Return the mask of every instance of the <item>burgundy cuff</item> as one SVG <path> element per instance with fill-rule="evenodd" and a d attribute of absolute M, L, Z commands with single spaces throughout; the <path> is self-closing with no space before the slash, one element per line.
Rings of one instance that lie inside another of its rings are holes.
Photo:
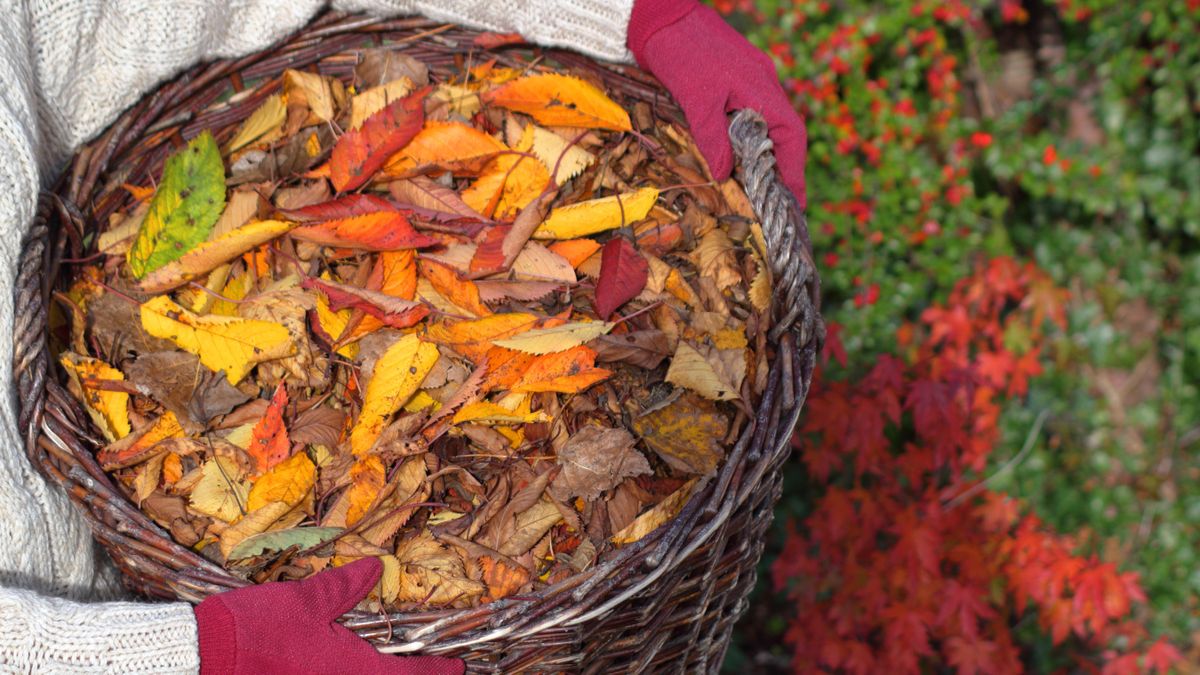
<path fill-rule="evenodd" d="M 201 675 L 234 673 L 236 664 L 236 643 L 235 618 L 223 602 L 213 596 L 193 607 L 197 625 Z"/>
<path fill-rule="evenodd" d="M 680 20 L 701 5 L 695 0 L 635 0 L 627 31 L 627 45 L 638 61 L 642 62 L 641 54 L 647 41 L 656 32 Z"/>

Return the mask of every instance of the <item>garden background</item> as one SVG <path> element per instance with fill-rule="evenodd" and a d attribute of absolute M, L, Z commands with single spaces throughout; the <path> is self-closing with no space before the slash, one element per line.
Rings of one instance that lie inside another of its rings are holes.
<path fill-rule="evenodd" d="M 1003 0 L 981 3 L 910 0 L 715 0 L 717 10 L 775 58 L 782 79 L 809 125 L 808 217 L 822 277 L 829 336 L 797 441 L 758 584 L 725 665 L 730 672 L 842 671 L 847 672 L 1197 672 L 1200 650 L 1200 224 L 1200 0 Z"/>

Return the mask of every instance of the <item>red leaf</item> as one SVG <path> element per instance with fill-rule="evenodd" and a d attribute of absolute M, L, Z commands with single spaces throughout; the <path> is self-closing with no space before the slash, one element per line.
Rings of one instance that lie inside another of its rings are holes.
<path fill-rule="evenodd" d="M 386 162 L 393 154 L 407 145 L 423 126 L 424 120 L 423 102 L 432 87 L 426 86 L 401 99 L 395 101 L 369 117 L 359 129 L 348 131 L 339 138 L 333 149 L 330 160 L 330 178 L 336 190 L 341 192 L 359 187 L 368 181 Z"/>
<path fill-rule="evenodd" d="M 282 381 L 278 386 L 265 415 L 255 424 L 247 451 L 255 461 L 255 471 L 260 474 L 268 470 L 288 457 L 290 453 L 290 443 L 282 415 L 288 401 L 287 391 Z"/>
<path fill-rule="evenodd" d="M 292 230 L 291 235 L 298 239 L 332 247 L 355 248 L 377 251 L 388 251 L 428 247 L 439 244 L 438 240 L 415 231 L 403 214 L 395 210 L 374 212 L 338 220 L 331 220 L 318 224 L 299 227 Z"/>
<path fill-rule="evenodd" d="M 1183 657 L 1179 650 L 1163 638 L 1159 638 L 1147 651 L 1145 655 L 1147 669 L 1153 670 L 1163 675 L 1169 672 L 1173 665 L 1181 661 Z"/>
<path fill-rule="evenodd" d="M 316 289 L 325 294 L 333 311 L 338 311 L 349 306 L 376 318 L 383 324 L 396 328 L 405 328 L 414 325 L 429 313 L 429 309 L 423 304 L 402 299 L 377 291 L 373 291 L 310 277 L 302 281 L 302 286 L 307 289 Z"/>
<path fill-rule="evenodd" d="M 518 33 L 503 33 L 487 32 L 479 35 L 474 39 L 474 45 L 484 49 L 494 49 L 498 47 L 510 45 L 523 44 L 527 41 Z"/>
<path fill-rule="evenodd" d="M 623 237 L 615 237 L 606 244 L 603 250 L 601 261 L 601 269 L 595 292 L 595 308 L 598 315 L 603 318 L 609 317 L 616 309 L 641 293 L 648 280 L 648 265 L 645 260 L 629 241 Z"/>
<path fill-rule="evenodd" d="M 386 199 L 374 195 L 364 194 L 348 194 L 335 199 L 297 209 L 287 209 L 278 211 L 281 215 L 290 220 L 303 223 L 344 219 L 375 212 L 396 210 L 394 205 Z"/>
<path fill-rule="evenodd" d="M 482 276 L 504 270 L 505 256 L 503 249 L 504 242 L 511 229 L 510 225 L 499 224 L 491 227 L 483 233 L 482 239 L 478 244 L 470 263 L 469 272 L 472 277 Z"/>

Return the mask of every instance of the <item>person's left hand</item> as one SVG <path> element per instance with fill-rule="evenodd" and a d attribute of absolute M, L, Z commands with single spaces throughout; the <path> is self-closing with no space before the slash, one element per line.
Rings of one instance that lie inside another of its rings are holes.
<path fill-rule="evenodd" d="M 356 675 L 391 673 L 402 675 L 462 675 L 465 666 L 462 660 L 431 656 L 393 656 L 381 654 L 370 644 L 335 621 L 355 606 L 376 585 L 383 567 L 378 558 L 366 558 L 341 567 L 324 571 L 301 581 L 276 582 L 242 588 L 210 596 L 194 608 L 198 629 L 201 673 L 261 675 L 267 673 L 352 673 Z"/>
<path fill-rule="evenodd" d="M 739 108 L 751 108 L 762 114 L 768 124 L 781 177 L 803 206 L 806 202 L 805 175 L 806 129 L 779 82 L 772 60 L 732 28 L 714 11 L 693 0 L 635 0 L 626 41 L 639 64 L 654 74 L 676 98 L 685 113 L 693 135 L 715 178 L 721 181 L 729 176 L 734 163 L 728 132 L 728 114 Z"/>

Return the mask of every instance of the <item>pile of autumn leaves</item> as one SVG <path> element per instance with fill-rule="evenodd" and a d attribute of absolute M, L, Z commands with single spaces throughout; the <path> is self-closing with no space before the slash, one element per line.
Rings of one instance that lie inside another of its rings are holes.
<path fill-rule="evenodd" d="M 92 265 L 80 266 L 52 321 L 70 387 L 108 442 L 96 457 L 141 509 L 181 543 L 249 579 L 297 578 L 368 555 L 382 558 L 386 572 L 370 602 L 389 608 L 468 606 L 554 583 L 587 568 L 608 551 L 646 535 L 671 518 L 714 471 L 765 387 L 770 287 L 761 231 L 735 182 L 714 183 L 686 131 L 653 119 L 644 103 L 625 110 L 596 85 L 576 77 L 486 65 L 433 78 L 422 63 L 382 49 L 362 54 L 351 85 L 318 74 L 292 71 L 256 91 L 253 112 L 236 127 L 200 134 L 168 159 L 154 187 L 125 186 L 134 198 L 101 229 Z"/>

